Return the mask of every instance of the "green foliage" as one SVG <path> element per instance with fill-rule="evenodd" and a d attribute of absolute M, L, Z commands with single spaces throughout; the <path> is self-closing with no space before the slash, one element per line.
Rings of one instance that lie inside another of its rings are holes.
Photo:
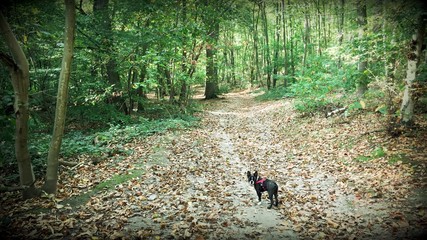
<path fill-rule="evenodd" d="M 396 153 L 398 154 L 394 154 L 389 157 L 388 162 L 390 164 L 394 164 L 400 162 L 409 163 L 410 161 L 410 159 L 406 154 L 402 153 Z"/>
<path fill-rule="evenodd" d="M 0 98 L 0 124 L 1 128 L 0 133 L 0 166 L 8 160 L 14 155 L 13 147 L 13 143 L 15 130 L 15 122 L 13 104 L 13 99 L 12 92 L 4 91 L 4 95 Z"/>
<path fill-rule="evenodd" d="M 229 85 L 221 84 L 223 85 L 220 85 L 218 90 L 217 93 L 219 95 L 228 93 L 232 90 L 231 89 Z"/>
<path fill-rule="evenodd" d="M 127 134 L 132 137 L 152 131 L 142 129 L 138 124 L 148 125 L 152 122 L 177 120 L 194 121 L 192 114 L 201 108 L 189 100 L 190 105 L 185 107 L 167 102 L 146 100 L 143 95 L 160 92 L 166 96 L 172 89 L 177 97 L 184 83 L 188 86 L 204 84 L 206 79 L 206 57 L 204 52 L 211 37 L 207 34 L 211 21 L 218 20 L 220 25 L 219 42 L 215 47 L 218 51 L 215 56 L 220 79 L 218 93 L 225 93 L 236 87 L 265 86 L 266 74 L 271 74 L 274 67 L 277 84 L 287 83 L 287 87 L 280 86 L 272 89 L 259 96 L 258 100 L 274 100 L 286 97 L 296 97 L 296 109 L 303 114 L 312 114 L 340 106 L 349 106 L 349 112 L 365 109 L 386 114 L 394 114 L 387 95 L 380 93 L 384 88 L 370 90 L 360 99 L 351 99 L 348 93 L 354 90 L 356 84 L 373 82 L 372 80 L 391 77 L 385 75 L 385 68 L 392 74 L 397 86 L 403 85 L 398 79 L 404 79 L 407 43 L 413 30 L 412 16 L 417 15 L 412 5 L 395 7 L 400 11 L 385 11 L 382 16 L 371 14 L 364 39 L 357 38 L 357 23 L 349 19 L 355 19 L 354 3 L 346 3 L 343 11 L 325 1 L 324 13 L 331 18 L 328 27 L 320 25 L 308 32 L 304 31 L 306 14 L 311 17 L 318 16 L 319 10 L 315 3 L 295 1 L 290 8 L 286 8 L 287 20 L 276 26 L 273 3 L 266 4 L 268 15 L 265 24 L 268 28 L 270 48 L 266 44 L 262 22 L 253 15 L 257 6 L 251 2 L 236 4 L 226 1 L 221 6 L 213 0 L 206 5 L 189 0 L 186 6 L 168 1 L 110 1 L 108 6 L 111 24 L 100 24 L 93 11 L 93 1 L 83 1 L 81 10 L 86 14 L 77 14 L 78 25 L 70 88 L 69 107 L 67 115 L 68 138 L 78 141 L 63 140 L 70 156 L 81 151 L 102 154 L 97 145 L 90 147 L 92 139 L 98 137 L 103 146 L 116 138 L 114 133 Z M 7 13 L 9 21 L 30 62 L 30 99 L 31 109 L 30 132 L 50 132 L 53 118 L 63 39 L 63 5 L 58 2 L 51 4 L 46 0 L 15 4 Z M 3 127 L 0 133 L 0 162 L 5 159 L 13 159 L 13 145 L 14 119 L 7 115 L 0 114 L 0 123 Z M 2 67 L 0 82 L 1 109 L 13 102 L 8 73 Z M 112 103 L 113 96 L 129 104 L 130 99 L 140 105 L 134 117 L 123 115 L 123 105 Z M 106 64 L 111 60 L 115 60 L 120 83 L 110 83 L 106 73 L 110 70 Z M 32 144 L 32 154 L 38 156 L 49 146 Z M 366 72 L 357 71 L 357 64 L 361 59 L 368 62 Z M 418 82 L 425 82 L 426 66 L 421 64 Z M 342 27 L 344 40 L 338 43 L 334 33 Z M 344 25 L 339 27 L 339 14 L 346 14 Z M 309 38 L 308 51 L 304 51 L 304 45 L 300 40 Z M 282 30 L 277 29 L 288 29 L 285 44 Z M 98 136 L 83 137 L 97 132 Z M 6 52 L 5 46 L 0 46 L 0 51 Z M 275 65 L 270 64 L 265 60 L 270 58 Z M 274 49 L 279 49 L 278 55 L 274 56 Z M 193 58 L 200 53 L 200 57 L 193 62 Z M 133 126 L 128 132 L 126 126 Z M 386 24 L 379 26 L 384 19 Z M 39 139 L 39 135 L 30 137 Z M 304 12 L 297 10 L 304 8 Z"/>
<path fill-rule="evenodd" d="M 401 102 L 394 100 L 400 97 L 395 95 L 398 92 L 392 88 L 396 87 L 392 85 L 388 85 L 383 81 L 376 81 L 371 84 L 369 89 L 365 93 L 363 97 L 349 106 L 356 110 L 364 108 L 366 111 L 380 113 L 383 115 L 387 115 L 389 114 L 394 115 L 399 113 L 395 110 L 399 108 L 398 104 Z M 363 102 L 363 106 L 359 105 Z"/>
<path fill-rule="evenodd" d="M 113 124 L 129 124 L 133 122 L 130 116 L 125 115 L 113 106 L 105 103 L 101 103 L 96 105 L 85 105 L 73 106 L 69 107 L 67 115 L 68 123 L 72 125 L 76 124 L 80 126 L 78 128 L 86 126 L 90 126 L 96 129 L 108 127 Z"/>
<path fill-rule="evenodd" d="M 167 131 L 173 129 L 185 129 L 193 126 L 197 120 L 196 118 L 178 119 L 149 120 L 144 118 L 139 118 L 138 123 L 127 125 L 112 125 L 107 129 L 103 131 L 94 131 L 91 133 L 85 133 L 81 131 L 73 131 L 66 134 L 63 138 L 61 149 L 61 157 L 66 159 L 75 157 L 83 154 L 95 157 L 100 160 L 117 155 L 127 155 L 132 152 L 124 151 L 122 145 L 136 139 L 142 139 L 150 135 Z M 30 149 L 31 157 L 36 166 L 36 170 L 42 171 L 47 157 L 50 142 L 51 138 L 49 134 L 36 134 L 30 141 Z"/>
<path fill-rule="evenodd" d="M 271 89 L 270 91 L 267 91 L 264 89 L 263 89 L 265 92 L 262 94 L 256 97 L 256 99 L 262 101 L 277 100 L 289 97 L 293 97 L 294 95 L 294 94 L 290 92 L 289 88 L 286 88 L 282 86 Z"/>
<path fill-rule="evenodd" d="M 202 106 L 196 101 L 189 101 L 186 107 L 184 107 L 166 100 L 160 101 L 156 101 L 146 100 L 142 102 L 143 104 L 143 109 L 139 111 L 143 116 L 147 118 L 152 120 L 159 119 L 194 119 L 193 114 L 202 110 Z"/>
<path fill-rule="evenodd" d="M 336 69 L 334 62 L 324 56 L 325 57 L 317 57 L 310 60 L 310 68 L 305 70 L 303 75 L 296 77 L 297 81 L 291 85 L 289 90 L 297 99 L 295 106 L 296 110 L 304 114 L 312 114 L 316 112 L 323 111 L 328 108 L 336 106 L 342 106 L 341 101 L 346 91 L 350 89 L 346 80 L 347 78 L 345 73 Z M 334 97 L 338 95 L 338 98 Z M 337 73 L 339 74 L 332 74 Z"/>
<path fill-rule="evenodd" d="M 366 156 L 362 155 L 358 156 L 355 160 L 361 162 L 365 162 L 376 159 L 385 157 L 386 155 L 384 148 L 380 146 L 374 149 L 369 156 Z"/>
<path fill-rule="evenodd" d="M 386 154 L 384 148 L 380 147 L 377 147 L 372 153 L 372 157 L 375 158 L 380 158 L 385 156 Z"/>

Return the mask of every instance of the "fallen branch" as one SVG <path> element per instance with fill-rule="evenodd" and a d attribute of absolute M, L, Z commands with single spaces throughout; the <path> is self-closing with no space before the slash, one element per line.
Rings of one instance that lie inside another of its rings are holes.
<path fill-rule="evenodd" d="M 326 118 L 333 116 L 333 115 L 342 113 L 347 110 L 347 107 L 341 107 L 343 108 L 339 108 L 332 111 L 326 114 Z"/>
<path fill-rule="evenodd" d="M 76 162 L 72 162 L 61 160 L 59 160 L 59 163 L 62 165 L 66 166 L 73 167 L 79 164 Z"/>
<path fill-rule="evenodd" d="M 70 170 L 73 170 L 83 165 L 85 163 L 81 162 L 71 167 Z"/>
<path fill-rule="evenodd" d="M 383 132 L 387 130 L 385 129 L 377 129 L 376 130 L 368 131 L 360 134 L 362 135 L 360 136 L 369 135 L 373 133 Z"/>

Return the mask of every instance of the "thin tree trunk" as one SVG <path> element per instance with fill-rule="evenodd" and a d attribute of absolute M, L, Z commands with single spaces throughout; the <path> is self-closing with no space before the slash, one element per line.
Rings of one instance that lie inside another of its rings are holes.
<path fill-rule="evenodd" d="M 236 84 L 236 74 L 235 57 L 235 51 L 233 46 L 234 42 L 234 35 L 232 30 L 231 33 L 230 42 L 232 43 L 230 47 L 230 57 L 231 73 L 231 77 L 232 85 L 235 86 Z"/>
<path fill-rule="evenodd" d="M 259 68 L 259 59 L 258 40 L 258 23 L 260 14 L 259 12 L 259 8 L 258 6 L 258 11 L 256 16 L 255 17 L 256 7 L 256 3 L 254 3 L 253 12 L 253 18 L 252 16 L 253 24 L 253 38 L 254 52 L 255 68 L 252 70 L 254 71 L 253 78 L 251 78 L 251 82 L 253 85 L 253 82 L 258 83 L 260 71 Z"/>
<path fill-rule="evenodd" d="M 305 32 L 303 33 L 304 51 L 303 59 L 302 66 L 303 64 L 302 71 L 302 75 L 304 75 L 305 70 L 306 66 L 308 51 L 309 53 L 310 37 L 310 20 L 308 10 L 306 7 L 304 17 L 305 15 L 305 23 L 304 21 L 305 27 Z"/>
<path fill-rule="evenodd" d="M 364 94 L 367 91 L 368 87 L 367 88 L 368 82 L 367 75 L 365 74 L 365 70 L 366 70 L 368 65 L 367 58 L 365 55 L 367 51 L 363 49 L 364 42 L 366 33 L 367 21 L 367 17 L 366 0 L 358 0 L 357 3 L 357 11 L 358 15 L 357 20 L 359 27 L 359 32 L 358 37 L 360 42 L 359 45 L 359 60 L 358 64 L 359 78 L 356 84 L 357 84 L 357 95 L 360 96 Z"/>
<path fill-rule="evenodd" d="M 284 59 L 284 76 L 285 74 L 284 82 L 284 86 L 287 87 L 287 79 L 288 79 L 286 75 L 289 73 L 288 68 L 288 61 L 287 42 L 287 38 L 286 30 L 287 32 L 286 23 L 286 5 L 285 0 L 281 0 L 282 10 L 282 15 L 281 13 L 282 19 L 282 23 L 283 41 Z"/>
<path fill-rule="evenodd" d="M 265 67 L 267 72 L 267 89 L 270 89 L 271 87 L 271 62 L 270 51 L 269 42 L 268 25 L 268 21 L 266 11 L 266 5 L 265 1 L 262 1 L 260 7 L 261 7 L 263 23 L 264 28 L 265 46 L 266 48 L 264 53 L 264 57 L 266 65 Z"/>
<path fill-rule="evenodd" d="M 28 93 L 29 85 L 29 65 L 26 57 L 23 51 L 15 37 L 10 27 L 2 13 L 0 11 L 0 33 L 3 37 L 8 48 L 12 56 L 0 53 L 0 59 L 9 69 L 11 80 L 15 94 L 14 109 L 16 119 L 15 142 L 15 153 L 18 164 L 20 180 L 20 184 L 23 188 L 22 195 L 24 199 L 30 198 L 38 195 L 39 193 L 34 187 L 35 178 L 32 167 L 28 146 L 28 133 L 29 103 Z"/>
<path fill-rule="evenodd" d="M 278 1 L 275 5 L 275 12 L 276 16 L 275 23 L 275 38 L 276 36 L 274 47 L 274 51 L 273 70 L 273 81 L 272 85 L 274 89 L 275 88 L 277 83 L 278 73 L 279 64 L 278 63 L 279 53 L 280 33 L 281 26 L 280 25 L 280 4 Z"/>
<path fill-rule="evenodd" d="M 291 76 L 294 77 L 295 75 L 295 68 L 294 51 L 294 44 L 293 37 L 290 37 L 290 60 L 291 66 L 290 64 L 291 70 Z M 292 36 L 293 36 L 293 26 L 292 11 L 289 15 L 289 28 L 290 30 L 289 35 Z M 291 0 L 288 0 L 288 6 L 292 5 L 291 4 Z"/>
<path fill-rule="evenodd" d="M 316 5 L 317 15 L 316 20 L 317 38 L 317 55 L 320 56 L 322 55 L 322 39 L 321 34 L 322 36 L 321 16 L 320 7 L 320 0 L 318 0 L 316 1 Z"/>
<path fill-rule="evenodd" d="M 64 131 L 66 114 L 68 99 L 68 88 L 71 69 L 71 65 L 73 56 L 73 51 L 75 27 L 76 18 L 75 13 L 75 6 L 74 0 L 65 0 L 66 15 L 65 22 L 65 27 L 64 50 L 59 81 L 55 117 L 53 133 L 48 154 L 47 165 L 46 180 L 43 189 L 46 193 L 52 194 L 56 194 L 58 175 L 58 159 Z"/>
<path fill-rule="evenodd" d="M 100 34 L 103 38 L 104 43 L 102 47 L 105 52 L 103 53 L 109 55 L 109 59 L 104 67 L 105 67 L 106 71 L 106 77 L 113 90 L 113 95 L 109 98 L 110 103 L 114 104 L 118 109 L 123 109 L 127 115 L 128 114 L 124 99 L 121 94 L 121 85 L 120 76 L 117 69 L 117 63 L 115 57 L 115 51 L 112 35 L 112 21 L 110 15 L 108 6 L 109 4 L 109 0 L 94 0 L 93 7 L 94 16 L 95 15 L 102 30 Z"/>
<path fill-rule="evenodd" d="M 405 81 L 405 86 L 404 95 L 402 100 L 401 111 L 401 116 L 403 124 L 407 125 L 411 125 L 413 123 L 414 107 L 414 100 L 412 94 L 412 86 L 414 81 L 416 77 L 418 67 L 420 60 L 422 50 L 422 46 L 424 42 L 426 21 L 427 13 L 424 13 L 419 16 L 418 24 L 418 28 L 416 32 L 413 36 L 411 46 L 412 51 L 408 56 L 408 62 L 407 73 Z"/>
<path fill-rule="evenodd" d="M 329 38 L 327 36 L 326 18 L 327 14 L 326 13 L 326 0 L 322 0 L 322 5 L 323 11 L 322 20 L 323 32 L 324 48 L 327 48 L 328 46 L 328 42 Z"/>
<path fill-rule="evenodd" d="M 187 70 L 186 61 L 187 63 L 187 38 L 184 34 L 182 37 L 182 58 L 181 69 L 184 74 Z M 179 98 L 179 102 L 184 105 L 186 104 L 188 95 L 187 92 L 188 92 L 187 81 L 186 79 L 181 79 L 181 88 Z M 187 0 L 181 0 L 182 6 L 181 24 L 183 25 L 187 23 Z"/>
<path fill-rule="evenodd" d="M 207 60 L 206 71 L 206 77 L 205 98 L 210 99 L 217 98 L 218 86 L 218 75 L 217 64 L 216 60 L 217 44 L 219 36 L 219 23 L 217 19 L 212 19 L 212 21 L 209 21 L 208 34 L 209 41 L 206 47 L 206 56 Z"/>
<path fill-rule="evenodd" d="M 338 44 L 340 48 L 342 47 L 343 39 L 344 31 L 343 33 L 344 17 L 344 12 L 345 0 L 340 0 L 340 9 L 339 14 L 340 12 L 340 17 L 338 23 Z M 342 67 L 342 60 L 341 53 L 338 57 L 338 62 L 337 67 L 340 68 Z"/>

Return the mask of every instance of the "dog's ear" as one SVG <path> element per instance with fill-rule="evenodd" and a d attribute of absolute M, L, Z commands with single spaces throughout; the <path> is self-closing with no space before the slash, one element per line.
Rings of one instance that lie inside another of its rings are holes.
<path fill-rule="evenodd" d="M 250 171 L 247 171 L 247 176 L 250 177 L 251 175 Z"/>
<path fill-rule="evenodd" d="M 256 170 L 254 173 L 255 179 L 258 175 L 258 172 Z"/>

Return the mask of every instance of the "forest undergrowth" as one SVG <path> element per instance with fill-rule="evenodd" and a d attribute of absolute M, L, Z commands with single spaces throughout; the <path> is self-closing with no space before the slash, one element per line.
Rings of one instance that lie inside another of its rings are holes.
<path fill-rule="evenodd" d="M 131 150 L 133 154 L 105 160 L 96 164 L 83 156 L 79 156 L 77 167 L 61 167 L 58 195 L 22 201 L 18 193 L 1 194 L 1 237 L 8 239 L 68 239 L 296 239 L 417 239 L 426 235 L 427 221 L 427 148 L 427 119 L 417 118 L 418 132 L 393 138 L 388 136 L 380 114 L 359 114 L 326 118 L 322 116 L 301 117 L 294 109 L 293 100 L 255 101 L 255 95 L 249 92 L 228 93 L 223 98 L 201 102 L 205 110 L 198 115 L 201 119 L 199 127 L 158 133 L 123 145 L 124 150 Z M 256 191 L 246 181 L 246 171 L 255 171 L 279 183 L 279 206 L 268 210 L 268 201 L 264 192 L 262 205 L 257 205 Z"/>

